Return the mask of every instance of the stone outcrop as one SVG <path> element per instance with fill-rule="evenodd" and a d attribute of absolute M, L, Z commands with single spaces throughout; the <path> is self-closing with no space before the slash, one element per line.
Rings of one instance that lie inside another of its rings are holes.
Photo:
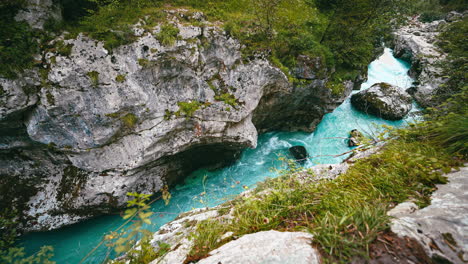
<path fill-rule="evenodd" d="M 446 80 L 443 76 L 441 67 L 439 63 L 446 58 L 446 54 L 436 46 L 437 38 L 440 33 L 446 24 L 462 19 L 464 15 L 456 12 L 450 12 L 447 16 L 445 20 L 440 20 L 429 23 L 421 23 L 414 17 L 407 25 L 398 29 L 393 33 L 394 37 L 394 46 L 395 56 L 405 60 L 411 63 L 410 75 L 418 81 L 414 83 L 415 86 L 412 93 L 416 101 L 423 106 L 432 106 L 438 102 L 434 97 L 442 88 Z"/>
<path fill-rule="evenodd" d="M 335 97 L 326 86 L 328 69 L 319 69 L 319 59 L 311 69 L 304 69 L 309 75 L 298 74 L 297 78 L 305 78 L 301 85 L 292 85 L 281 70 L 273 66 L 262 55 L 245 62 L 241 57 L 242 45 L 226 34 L 217 24 L 204 21 L 202 14 L 194 12 L 187 16 L 188 21 L 195 21 L 198 26 L 178 22 L 179 15 L 183 10 L 167 11 L 169 22 L 180 30 L 174 45 L 163 45 L 159 39 L 160 25 L 150 29 L 143 20 L 134 26 L 136 41 L 109 51 L 104 44 L 80 34 L 74 39 L 58 38 L 49 44 L 56 47 L 40 53 L 43 64 L 41 69 L 32 69 L 15 80 L 0 79 L 0 119 L 2 133 L 0 137 L 0 174 L 5 185 L 12 186 L 0 198 L 5 207 L 13 206 L 20 209 L 25 230 L 47 230 L 120 208 L 126 203 L 126 192 L 155 193 L 164 186 L 173 184 L 194 170 L 203 166 L 220 167 L 236 159 L 242 149 L 257 146 L 257 133 L 273 130 L 312 131 L 325 113 L 332 111 L 351 92 L 353 83 L 347 81 L 345 93 Z M 27 192 L 20 192 L 20 186 L 29 188 Z M 313 79 L 310 73 L 321 70 Z M 19 192 L 21 197 L 13 199 Z"/>
<path fill-rule="evenodd" d="M 463 167 L 460 171 L 447 174 L 449 183 L 437 186 L 438 190 L 433 193 L 431 197 L 431 204 L 424 208 L 418 210 L 416 205 L 409 202 L 401 204 L 396 207 L 388 213 L 396 218 L 392 220 L 391 227 L 392 231 L 402 237 L 406 236 L 417 240 L 424 248 L 427 254 L 437 263 L 466 263 L 468 259 L 468 207 L 467 203 L 468 197 L 468 171 L 467 167 Z"/>
<path fill-rule="evenodd" d="M 313 235 L 302 232 L 280 232 L 271 230 L 245 235 L 234 241 L 228 243 L 210 252 L 208 257 L 197 262 L 203 264 L 221 263 L 226 264 L 246 263 L 247 264 L 267 263 L 276 264 L 317 264 L 321 263 L 320 256 L 317 250 L 311 246 Z"/>
<path fill-rule="evenodd" d="M 43 29 L 46 22 L 50 20 L 61 20 L 62 18 L 61 10 L 60 5 L 58 5 L 52 0 L 26 0 L 24 8 L 22 8 L 15 17 L 15 20 L 20 21 L 24 21 L 28 23 L 32 28 L 37 29 Z"/>
<path fill-rule="evenodd" d="M 370 114 L 390 120 L 398 120 L 403 118 L 412 108 L 412 100 L 410 95 L 406 93 L 403 89 L 386 83 L 377 83 L 367 89 L 352 95 L 351 100 L 351 104 L 356 108 L 366 113 Z"/>

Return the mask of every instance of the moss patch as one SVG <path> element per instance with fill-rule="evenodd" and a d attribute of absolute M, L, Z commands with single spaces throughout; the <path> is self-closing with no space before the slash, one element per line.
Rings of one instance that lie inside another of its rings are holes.
<path fill-rule="evenodd" d="M 120 74 L 116 76 L 115 80 L 120 83 L 122 83 L 126 81 L 126 77 L 127 76 L 123 75 Z"/>
<path fill-rule="evenodd" d="M 129 128 L 130 129 L 134 128 L 137 123 L 138 123 L 138 119 L 137 116 L 131 113 L 129 113 L 125 115 L 120 117 L 120 119 L 125 127 Z"/>
<path fill-rule="evenodd" d="M 90 79 L 91 82 L 94 87 L 97 87 L 99 84 L 99 72 L 95 71 L 90 71 L 92 72 L 88 72 L 87 75 Z"/>

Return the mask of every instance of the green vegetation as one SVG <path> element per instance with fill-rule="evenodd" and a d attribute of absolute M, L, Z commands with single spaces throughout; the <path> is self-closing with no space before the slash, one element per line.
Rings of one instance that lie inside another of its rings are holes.
<path fill-rule="evenodd" d="M 116 76 L 115 80 L 120 83 L 122 83 L 126 81 L 126 77 L 127 76 L 123 75 L 120 74 Z"/>
<path fill-rule="evenodd" d="M 157 8 L 153 8 L 160 5 L 153 1 L 138 1 L 138 4 L 133 1 L 99 1 L 89 0 L 99 4 L 97 10 L 90 10 L 90 14 L 82 19 L 79 23 L 67 28 L 74 35 L 79 32 L 86 32 L 90 37 L 105 42 L 105 48 L 111 50 L 119 46 L 133 42 L 136 38 L 131 28 L 135 24 L 143 17 L 148 16 L 148 19 L 142 20 L 145 27 L 155 26 L 158 21 L 164 20 L 164 14 Z"/>
<path fill-rule="evenodd" d="M 389 8 L 398 6 L 404 0 L 387 0 L 383 1 L 367 0 L 336 0 L 332 1 L 318 0 L 211 0 L 207 1 L 179 0 L 162 1 L 158 0 L 128 0 L 110 1 L 86 0 L 95 4 L 88 14 L 66 29 L 74 34 L 84 32 L 94 38 L 105 42 L 105 47 L 109 49 L 131 42 L 136 39 L 130 27 L 141 19 L 142 28 L 148 29 L 164 20 L 166 16 L 162 10 L 178 7 L 189 8 L 188 13 L 198 10 L 203 11 L 209 21 L 222 21 L 227 34 L 240 40 L 244 45 L 243 56 L 246 61 L 261 53 L 266 55 L 292 79 L 289 70 L 295 67 L 297 55 L 307 55 L 313 57 L 320 57 L 324 68 L 333 68 L 350 70 L 363 69 L 372 59 L 375 54 L 374 46 L 380 45 L 382 32 L 389 29 L 389 22 L 393 15 L 401 9 Z M 178 37 L 179 30 L 173 25 L 165 23 L 156 37 L 163 45 L 173 45 Z M 186 20 L 190 23 L 196 22 Z"/>
<path fill-rule="evenodd" d="M 438 44 L 443 50 L 449 54 L 448 58 L 440 64 L 443 70 L 443 76 L 448 77 L 448 81 L 439 88 L 438 93 L 439 103 L 443 102 L 449 98 L 454 94 L 459 92 L 467 86 L 468 82 L 468 77 L 466 73 L 468 72 L 468 44 L 466 41 L 466 37 L 468 34 L 468 17 L 465 17 L 463 20 L 450 24 L 448 28 L 440 35 Z"/>
<path fill-rule="evenodd" d="M 46 93 L 46 99 L 49 105 L 53 106 L 54 104 L 55 106 L 55 98 L 50 91 L 51 90 L 47 90 Z"/>
<path fill-rule="evenodd" d="M 232 94 L 227 92 L 220 95 L 217 95 L 213 98 L 218 101 L 222 101 L 227 104 L 235 108 L 237 108 L 237 107 L 239 104 L 236 97 Z"/>
<path fill-rule="evenodd" d="M 141 67 L 146 68 L 152 67 L 151 66 L 153 63 L 147 59 L 141 58 L 139 60 L 138 58 L 138 63 Z"/>
<path fill-rule="evenodd" d="M 17 77 L 17 73 L 21 72 L 25 69 L 29 68 L 34 65 L 34 61 L 33 54 L 39 51 L 39 46 L 35 38 L 39 35 L 31 29 L 27 23 L 23 22 L 16 22 L 14 17 L 18 10 L 22 7 L 23 1 L 3 1 L 0 4 L 0 24 L 2 25 L 0 28 L 0 76 L 3 77 L 13 79 Z"/>
<path fill-rule="evenodd" d="M 339 80 L 337 81 L 336 81 L 331 80 L 326 83 L 326 87 L 331 90 L 331 92 L 333 96 L 339 96 L 343 94 L 345 89 L 345 86 L 343 82 Z"/>
<path fill-rule="evenodd" d="M 118 111 L 120 112 L 111 113 L 104 115 L 111 118 L 120 119 L 121 122 L 124 127 L 130 129 L 134 128 L 135 126 L 138 122 L 138 118 L 135 114 L 122 112 Z"/>
<path fill-rule="evenodd" d="M 190 101 L 188 102 L 178 102 L 177 105 L 179 106 L 179 110 L 175 112 L 175 115 L 178 117 L 182 115 L 184 115 L 187 119 L 192 117 L 195 112 L 202 106 L 204 105 L 203 103 L 196 101 Z"/>
<path fill-rule="evenodd" d="M 88 72 L 87 75 L 90 79 L 93 86 L 96 87 L 99 85 L 99 72 L 95 71 L 90 71 L 92 72 Z"/>
<path fill-rule="evenodd" d="M 26 253 L 24 252 L 24 248 L 20 248 L 14 247 L 10 248 L 6 251 L 0 251 L 0 263 L 23 264 L 29 264 L 33 263 L 42 264 L 55 264 L 55 262 L 49 260 L 53 257 L 53 248 L 49 246 L 43 246 L 38 252 L 30 256 L 26 257 Z"/>
<path fill-rule="evenodd" d="M 422 22 L 431 22 L 436 20 L 443 19 L 448 11 L 451 11 L 455 10 L 461 12 L 467 9 L 468 6 L 465 0 L 415 0 L 411 4 L 407 6 L 410 14 L 420 14 L 419 20 Z"/>
<path fill-rule="evenodd" d="M 124 211 L 123 218 L 126 222 L 115 230 L 107 234 L 102 241 L 79 262 L 84 263 L 104 242 L 107 247 L 113 248 L 118 255 L 125 253 L 124 257 L 118 261 L 114 261 L 111 263 L 120 264 L 126 263 L 135 264 L 147 264 L 155 259 L 164 255 L 170 250 L 171 246 L 165 243 L 159 243 L 157 252 L 150 242 L 152 237 L 152 232 L 144 228 L 144 225 L 150 225 L 152 213 L 150 206 L 152 203 L 162 198 L 167 206 L 171 198 L 171 195 L 168 190 L 167 185 L 162 188 L 160 196 L 150 201 L 151 194 L 129 193 L 126 194 L 134 199 L 127 201 L 127 210 Z M 133 223 L 129 226 L 126 224 Z"/>
<path fill-rule="evenodd" d="M 229 230 L 236 236 L 272 229 L 280 230 L 307 231 L 314 234 L 314 240 L 326 254 L 327 259 L 331 262 L 348 263 L 351 258 L 357 256 L 367 256 L 369 245 L 374 241 L 378 234 L 388 228 L 389 219 L 385 212 L 398 203 L 411 199 L 423 206 L 428 204 L 428 198 L 437 183 L 445 183 L 446 179 L 441 174 L 450 171 L 451 167 L 461 164 L 452 158 L 454 154 L 467 151 L 456 148 L 454 152 L 447 151 L 447 145 L 441 146 L 439 139 L 427 137 L 427 133 L 421 135 L 422 127 L 416 126 L 406 130 L 391 131 L 393 138 L 380 153 L 359 161 L 347 172 L 333 181 L 323 180 L 315 180 L 306 184 L 298 180 L 295 175 L 300 169 L 291 164 L 290 169 L 283 172 L 281 177 L 266 181 L 257 188 L 253 196 L 232 201 L 234 209 L 233 213 L 234 219 L 228 223 L 216 223 L 211 220 L 200 223 L 196 232 L 193 236 L 195 243 L 188 260 L 196 260 L 204 257 L 206 253 L 226 242 L 216 240 Z"/>
<path fill-rule="evenodd" d="M 161 30 L 160 31 L 156 36 L 156 38 L 162 45 L 166 46 L 170 46 L 174 45 L 176 40 L 178 39 L 179 29 L 173 25 L 171 24 L 165 24 L 161 26 Z"/>
<path fill-rule="evenodd" d="M 131 113 L 129 113 L 125 115 L 120 117 L 120 119 L 125 127 L 129 128 L 130 129 L 134 128 L 138 121 L 138 120 L 137 116 Z"/>
<path fill-rule="evenodd" d="M 65 44 L 64 41 L 59 41 L 56 43 L 56 47 L 57 53 L 63 56 L 68 57 L 70 56 L 72 51 L 73 45 L 74 44 Z"/>

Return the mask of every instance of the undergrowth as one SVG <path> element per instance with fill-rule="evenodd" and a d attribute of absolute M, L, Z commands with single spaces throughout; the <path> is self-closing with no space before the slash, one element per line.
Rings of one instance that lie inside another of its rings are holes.
<path fill-rule="evenodd" d="M 429 205 L 431 193 L 436 189 L 435 184 L 446 183 L 447 179 L 442 175 L 463 164 L 468 154 L 468 133 L 466 129 L 468 122 L 466 107 L 462 102 L 466 99 L 467 93 L 466 89 L 437 109 L 431 109 L 425 121 L 403 129 L 393 129 L 387 126 L 387 132 L 390 139 L 379 153 L 358 161 L 345 173 L 333 180 L 316 180 L 305 184 L 294 175 L 301 169 L 293 166 L 282 172 L 280 177 L 268 180 L 257 187 L 253 196 L 246 198 L 239 198 L 231 202 L 233 220 L 227 223 L 219 222 L 224 220 L 209 220 L 200 223 L 193 237 L 194 245 L 187 260 L 193 261 L 204 257 L 212 250 L 227 242 L 218 240 L 225 232 L 233 232 L 235 236 L 273 229 L 283 231 L 305 231 L 314 234 L 314 243 L 320 250 L 326 261 L 332 263 L 348 263 L 357 256 L 367 258 L 370 244 L 377 238 L 378 234 L 388 229 L 389 219 L 386 212 L 399 203 L 411 200 L 421 207 Z"/>

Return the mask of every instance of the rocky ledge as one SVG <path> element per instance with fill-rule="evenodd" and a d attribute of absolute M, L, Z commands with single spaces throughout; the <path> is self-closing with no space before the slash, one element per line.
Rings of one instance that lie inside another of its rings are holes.
<path fill-rule="evenodd" d="M 443 85 L 446 81 L 442 73 L 442 69 L 440 63 L 446 58 L 446 54 L 436 45 L 437 39 L 440 33 L 446 24 L 461 20 L 467 14 L 462 14 L 455 12 L 450 12 L 444 20 L 440 20 L 429 23 L 423 23 L 414 18 L 405 26 L 400 28 L 393 32 L 394 40 L 393 45 L 396 56 L 411 63 L 410 75 L 417 80 L 409 91 L 420 105 L 425 107 L 429 106 L 433 106 L 438 103 L 434 96 L 444 87 Z"/>
<path fill-rule="evenodd" d="M 354 84 L 347 81 L 343 95 L 335 96 L 326 86 L 327 78 L 334 70 L 322 67 L 319 59 L 301 57 L 302 60 L 315 62 L 298 64 L 296 78 L 304 80 L 298 84 L 292 84 L 281 70 L 271 65 L 265 57 L 259 56 L 245 61 L 242 56 L 242 45 L 223 31 L 218 24 L 205 21 L 202 14 L 185 10 L 166 11 L 169 24 L 150 27 L 142 20 L 134 26 L 135 42 L 110 50 L 104 49 L 104 44 L 81 34 L 71 39 L 59 38 L 50 43 L 52 47 L 38 56 L 41 67 L 27 71 L 16 80 L 0 79 L 0 176 L 1 185 L 0 200 L 2 205 L 15 208 L 20 212 L 24 230 L 47 230 L 120 208 L 127 202 L 126 192 L 156 193 L 165 185 L 171 185 L 199 167 L 206 166 L 217 167 L 235 159 L 242 149 L 257 146 L 257 133 L 271 130 L 312 131 L 323 116 L 341 103 L 352 90 Z M 160 34 L 164 25 L 172 27 L 179 32 L 174 43 L 164 43 Z"/>

